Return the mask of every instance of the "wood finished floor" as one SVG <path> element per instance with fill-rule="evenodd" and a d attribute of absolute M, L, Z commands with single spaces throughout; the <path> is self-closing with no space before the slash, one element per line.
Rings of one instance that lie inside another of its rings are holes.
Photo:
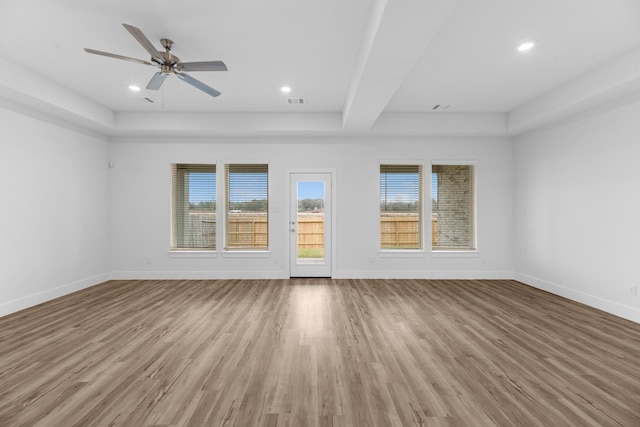
<path fill-rule="evenodd" d="M 420 426 L 640 426 L 640 326 L 590 308 L 510 281 L 340 280 L 288 280 L 142 281 L 111 281 L 0 319 L 0 426 Z"/>

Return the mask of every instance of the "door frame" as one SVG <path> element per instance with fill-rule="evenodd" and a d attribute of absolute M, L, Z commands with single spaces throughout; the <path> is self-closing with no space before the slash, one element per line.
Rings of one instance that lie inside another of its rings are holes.
<path fill-rule="evenodd" d="M 332 168 L 290 168 L 286 170 L 285 180 L 287 187 L 287 193 L 286 212 L 284 224 L 284 232 L 286 236 L 286 242 L 285 271 L 287 276 L 291 278 L 291 263 L 292 253 L 290 232 L 290 226 L 292 206 L 292 197 L 291 178 L 292 174 L 329 174 L 331 187 L 330 191 L 331 203 L 331 228 L 330 232 L 331 236 L 330 277 L 333 277 L 335 273 L 336 253 L 336 170 Z"/>

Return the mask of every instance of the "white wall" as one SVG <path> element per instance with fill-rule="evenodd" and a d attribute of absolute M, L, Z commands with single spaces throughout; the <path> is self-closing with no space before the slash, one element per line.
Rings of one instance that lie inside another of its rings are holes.
<path fill-rule="evenodd" d="M 640 176 L 637 171 L 640 154 L 640 102 L 607 110 L 511 140 L 507 138 L 325 138 L 168 138 L 162 139 L 120 138 L 109 143 L 98 137 L 0 107 L 2 135 L 0 142 L 0 316 L 106 280 L 108 278 L 250 278 L 287 277 L 287 169 L 335 169 L 336 191 L 336 260 L 333 277 L 504 278 L 514 277 L 526 283 L 640 322 L 640 297 L 628 295 L 631 285 L 640 286 L 639 254 Z M 221 251 L 216 258 L 169 258 L 168 253 L 169 231 L 169 163 L 240 162 L 250 161 L 270 163 L 270 254 L 263 258 L 228 258 Z M 434 160 L 474 161 L 477 165 L 479 253 L 474 257 L 435 257 L 430 254 L 404 258 L 381 256 L 378 250 L 378 166 L 381 161 L 410 160 L 428 165 Z M 108 160 L 115 162 L 113 170 L 106 167 Z"/>
<path fill-rule="evenodd" d="M 0 108 L 1 139 L 0 148 L 0 316 L 25 308 L 103 281 L 108 278 L 108 183 L 107 164 L 108 144 L 106 140 L 73 131 L 21 114 Z"/>
<path fill-rule="evenodd" d="M 638 172 L 640 157 L 640 102 L 605 111 L 546 130 L 516 138 L 514 149 L 515 185 L 515 266 L 516 278 L 526 283 L 635 321 L 640 323 L 640 297 L 629 295 L 629 288 L 633 285 L 640 287 L 640 176 Z"/>
<path fill-rule="evenodd" d="M 114 278 L 288 278 L 287 169 L 335 169 L 336 192 L 334 226 L 336 230 L 336 260 L 333 277 L 448 278 L 511 278 L 513 270 L 513 232 L 512 144 L 509 138 L 488 138 L 338 139 L 289 138 L 285 139 L 193 138 L 153 139 L 122 138 L 112 141 L 110 157 L 116 166 L 110 172 L 110 264 Z M 225 162 L 269 162 L 270 168 L 270 252 L 267 258 L 229 258 L 220 252 L 216 258 L 172 258 L 168 256 L 169 238 L 169 163 L 218 163 L 220 170 Z M 477 256 L 460 258 L 434 258 L 428 252 L 418 257 L 400 258 L 379 256 L 379 208 L 378 191 L 380 162 L 394 159 L 421 162 L 428 166 L 434 160 L 477 161 L 478 203 L 478 231 L 479 251 Z"/>

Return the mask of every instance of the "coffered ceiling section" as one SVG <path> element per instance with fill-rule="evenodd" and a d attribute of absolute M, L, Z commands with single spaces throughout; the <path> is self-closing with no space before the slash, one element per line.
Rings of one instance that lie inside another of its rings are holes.
<path fill-rule="evenodd" d="M 114 0 L 99 2 L 80 0 L 3 0 L 0 4 L 0 107 L 16 108 L 113 135 L 514 135 L 640 93 L 640 2 L 636 0 L 324 0 L 144 1 Z M 185 62 L 221 60 L 229 71 L 190 71 L 189 75 L 222 93 L 215 98 L 171 75 L 157 91 L 144 88 L 159 68 L 84 52 L 85 47 L 150 62 L 150 55 L 121 24 L 126 23 L 139 28 L 158 50 L 163 50 L 160 40 L 167 37 L 176 43 L 171 52 Z M 516 49 L 522 42 L 533 42 L 535 47 L 523 53 Z"/>

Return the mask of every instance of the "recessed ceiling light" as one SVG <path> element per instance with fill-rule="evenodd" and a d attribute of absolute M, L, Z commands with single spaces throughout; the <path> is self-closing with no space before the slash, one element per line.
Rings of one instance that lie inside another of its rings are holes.
<path fill-rule="evenodd" d="M 138 86 L 134 85 L 129 85 L 129 89 L 134 92 L 138 92 L 142 89 Z"/>
<path fill-rule="evenodd" d="M 280 88 L 281 92 L 286 93 L 287 93 L 291 92 L 291 88 L 288 86 L 283 86 Z"/>
<path fill-rule="evenodd" d="M 519 45 L 517 48 L 518 51 L 523 52 L 527 51 L 531 49 L 535 46 L 535 43 L 532 41 L 527 41 L 529 42 L 525 42 Z"/>

